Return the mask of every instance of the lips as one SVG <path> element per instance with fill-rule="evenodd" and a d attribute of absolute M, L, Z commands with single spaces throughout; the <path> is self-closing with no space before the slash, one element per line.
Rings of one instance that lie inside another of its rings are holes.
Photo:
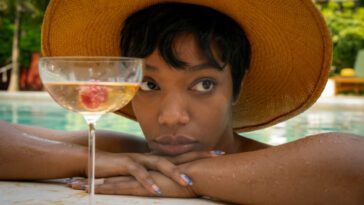
<path fill-rule="evenodd" d="M 177 136 L 162 136 L 155 139 L 154 142 L 156 146 L 157 149 L 164 154 L 171 155 L 177 155 L 185 153 L 193 150 L 197 147 L 198 143 L 198 141 L 191 137 L 179 135 Z"/>

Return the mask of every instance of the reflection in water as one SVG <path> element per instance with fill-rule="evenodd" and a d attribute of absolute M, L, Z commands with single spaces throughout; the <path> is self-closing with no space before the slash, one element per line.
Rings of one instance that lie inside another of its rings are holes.
<path fill-rule="evenodd" d="M 364 133 L 364 103 L 354 106 L 341 103 L 339 104 L 316 105 L 307 111 L 287 121 L 278 124 L 272 127 L 256 131 L 240 134 L 269 144 L 276 145 L 296 140 L 305 136 L 325 132 L 339 131 L 342 132 L 349 132 L 361 135 Z M 57 105 L 51 101 L 43 101 L 34 103 L 22 101 L 6 100 L 0 100 L 0 120 L 4 120 L 8 122 L 35 125 L 53 129 L 66 130 L 86 130 L 87 126 L 84 120 L 80 114 L 69 112 Z M 143 134 L 139 126 L 136 122 L 127 119 L 111 113 L 104 115 L 97 123 L 97 129 L 105 129 L 124 132 L 142 137 Z"/>
<path fill-rule="evenodd" d="M 12 112 L 11 111 L 12 115 L 12 119 L 11 122 L 14 123 L 18 123 L 18 117 L 17 106 L 14 104 L 12 104 L 12 110 L 11 108 Z"/>
<path fill-rule="evenodd" d="M 349 132 L 354 134 L 363 135 L 364 131 L 364 103 L 361 109 L 350 110 L 348 106 L 348 110 L 342 109 L 318 109 L 314 107 L 303 113 L 285 122 L 276 125 L 272 127 L 256 131 L 246 133 L 242 133 L 242 135 L 270 144 L 275 145 L 293 141 L 306 136 L 326 132 Z"/>

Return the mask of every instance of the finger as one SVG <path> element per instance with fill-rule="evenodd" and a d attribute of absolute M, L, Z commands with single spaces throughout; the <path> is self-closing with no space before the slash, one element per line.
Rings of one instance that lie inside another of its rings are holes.
<path fill-rule="evenodd" d="M 125 182 L 135 180 L 135 177 L 129 176 L 120 176 L 118 177 L 113 177 L 105 178 L 104 182 L 105 184 L 108 183 L 114 183 Z"/>
<path fill-rule="evenodd" d="M 75 179 L 72 178 L 68 178 L 64 180 L 64 181 L 66 185 L 66 186 L 70 187 L 71 182 Z"/>
<path fill-rule="evenodd" d="M 84 186 L 88 184 L 87 180 L 82 181 L 80 180 L 78 181 L 77 181 L 71 184 L 71 188 L 74 189 L 78 190 L 82 190 Z"/>
<path fill-rule="evenodd" d="M 167 158 L 172 162 L 172 163 L 177 165 L 193 161 L 205 158 L 209 158 L 223 155 L 226 153 L 220 150 L 214 150 L 212 151 L 206 151 L 190 152 L 174 157 Z"/>
<path fill-rule="evenodd" d="M 155 183 L 148 171 L 146 170 L 144 166 L 140 165 L 139 163 L 135 163 L 134 161 L 130 159 L 126 164 L 128 171 L 128 173 L 135 177 L 137 181 L 139 181 L 150 193 L 159 195 L 161 191 L 160 190 L 160 189 Z"/>
<path fill-rule="evenodd" d="M 121 195 L 125 195 L 144 196 L 157 196 L 154 194 L 149 192 L 142 184 L 135 180 L 130 180 L 130 181 L 115 183 L 106 183 L 95 187 L 95 193 L 100 194 L 117 195 L 115 194 Z"/>
<path fill-rule="evenodd" d="M 183 173 L 178 169 L 178 167 L 164 157 L 153 155 L 146 156 L 144 155 L 131 155 L 130 157 L 141 164 L 150 169 L 158 171 L 162 173 L 166 176 L 178 183 L 179 185 L 184 186 L 190 185 L 191 186 L 193 182 L 192 181 L 190 177 Z"/>
<path fill-rule="evenodd" d="M 72 182 L 70 187 L 77 190 L 84 190 L 85 188 L 88 184 L 88 179 L 80 179 L 78 180 L 74 180 L 76 181 Z M 104 183 L 105 179 L 103 178 L 97 178 L 99 179 L 95 179 L 94 182 L 95 185 L 102 184 Z"/>
<path fill-rule="evenodd" d="M 182 173 L 178 168 L 178 167 L 165 158 L 163 157 L 157 157 L 156 155 L 156 161 L 152 164 L 151 165 L 149 161 L 148 167 L 152 167 L 156 170 L 160 171 L 162 173 L 175 181 L 179 184 L 183 186 L 187 186 L 189 185 L 191 186 L 193 184 L 192 179 L 185 174 Z"/>
<path fill-rule="evenodd" d="M 121 176 L 117 177 L 102 178 L 102 180 L 95 179 L 95 187 L 97 187 L 99 185 L 108 184 L 117 183 L 121 183 L 125 182 L 134 181 L 136 180 L 135 177 L 127 176 Z M 88 188 L 88 184 L 85 184 L 80 187 L 84 190 L 87 190 Z"/>
<path fill-rule="evenodd" d="M 84 180 L 84 178 L 70 178 L 65 180 L 66 184 L 66 186 L 71 187 L 73 182 L 74 183 L 75 183 L 81 180 Z"/>

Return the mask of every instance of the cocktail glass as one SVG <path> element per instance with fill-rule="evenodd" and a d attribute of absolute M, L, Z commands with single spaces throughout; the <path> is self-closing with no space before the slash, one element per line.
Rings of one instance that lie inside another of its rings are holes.
<path fill-rule="evenodd" d="M 95 129 L 96 121 L 105 113 L 115 111 L 126 105 L 133 97 L 137 91 L 141 82 L 144 63 L 143 59 L 136 58 L 116 57 L 42 57 L 39 62 L 39 67 L 41 79 L 47 91 L 56 102 L 63 107 L 71 111 L 79 113 L 83 116 L 88 125 L 89 137 L 88 176 L 89 204 L 94 204 L 95 157 Z"/>

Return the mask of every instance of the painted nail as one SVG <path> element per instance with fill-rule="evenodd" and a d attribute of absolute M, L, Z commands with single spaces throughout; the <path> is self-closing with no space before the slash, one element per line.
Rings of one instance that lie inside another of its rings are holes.
<path fill-rule="evenodd" d="M 211 154 L 216 155 L 223 155 L 226 153 L 224 151 L 218 150 L 214 150 L 210 151 Z"/>
<path fill-rule="evenodd" d="M 71 183 L 73 180 L 73 178 L 67 178 L 66 180 L 65 178 L 65 183 Z"/>
<path fill-rule="evenodd" d="M 162 195 L 160 188 L 155 184 L 153 184 L 152 187 L 154 191 L 157 195 Z"/>
<path fill-rule="evenodd" d="M 194 185 L 193 184 L 192 179 L 186 175 L 184 174 L 182 174 L 180 175 L 183 180 L 190 186 Z"/>

